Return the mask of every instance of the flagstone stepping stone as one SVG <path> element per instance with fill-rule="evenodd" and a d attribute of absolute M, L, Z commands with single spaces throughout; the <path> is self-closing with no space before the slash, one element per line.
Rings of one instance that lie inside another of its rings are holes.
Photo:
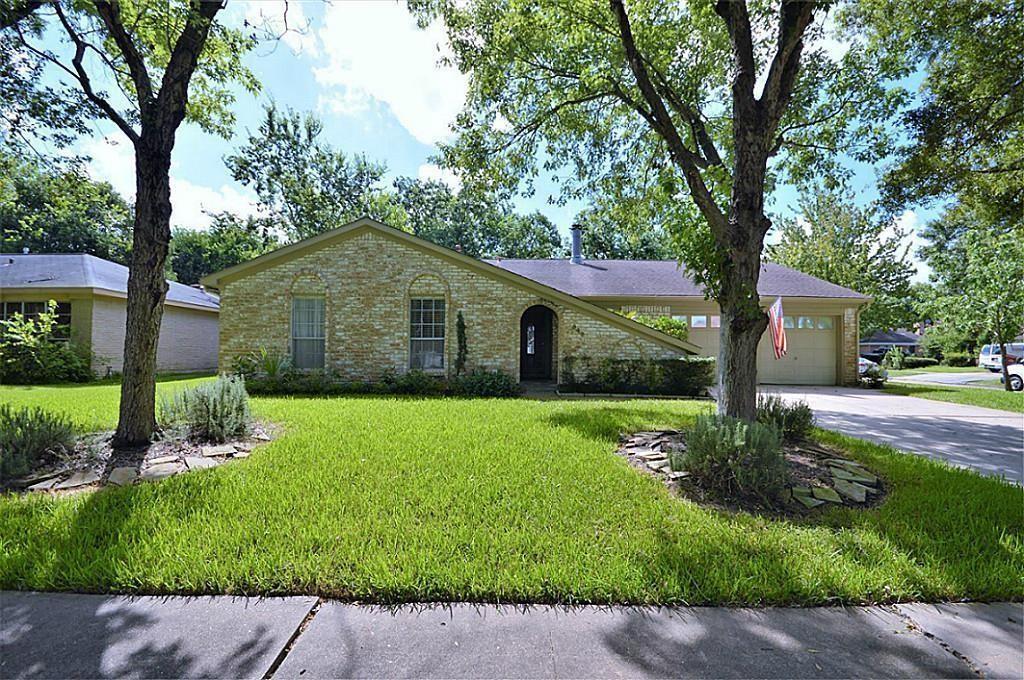
<path fill-rule="evenodd" d="M 108 478 L 107 483 L 112 485 L 119 486 L 129 485 L 135 481 L 138 477 L 138 472 L 134 466 L 121 466 L 113 469 Z"/>
<path fill-rule="evenodd" d="M 91 471 L 80 471 L 75 473 L 68 479 L 55 485 L 53 489 L 58 490 L 69 489 L 95 483 L 100 480 L 100 475 L 95 472 Z"/>
<path fill-rule="evenodd" d="M 159 465 L 161 464 L 177 462 L 180 458 L 176 455 L 166 455 L 164 456 L 157 457 L 144 461 L 148 465 Z"/>
<path fill-rule="evenodd" d="M 248 458 L 252 453 L 248 450 L 241 450 L 237 452 L 231 457 L 234 459 L 243 459 Z"/>
<path fill-rule="evenodd" d="M 841 479 L 835 480 L 835 490 L 844 496 L 858 503 L 865 503 L 868 488 L 857 483 Z"/>
<path fill-rule="evenodd" d="M 270 437 L 267 435 L 261 432 L 253 434 L 253 438 L 260 441 L 270 441 Z"/>
<path fill-rule="evenodd" d="M 207 457 L 194 457 L 190 456 L 185 458 L 185 462 L 190 470 L 197 469 L 205 469 L 215 467 L 220 463 L 214 459 Z"/>
<path fill-rule="evenodd" d="M 667 475 L 669 479 L 673 481 L 685 478 L 690 476 L 690 473 L 686 471 L 669 471 Z"/>
<path fill-rule="evenodd" d="M 235 447 L 231 445 L 226 444 L 222 445 L 214 445 L 216 446 L 206 445 L 201 447 L 201 452 L 204 457 L 222 456 L 229 456 L 235 453 L 236 451 Z"/>
<path fill-rule="evenodd" d="M 793 497 L 807 508 L 813 508 L 822 505 L 826 502 L 824 501 L 813 497 L 809 495 L 795 494 L 795 492 Z"/>
<path fill-rule="evenodd" d="M 824 461 L 826 464 L 853 469 L 859 471 L 864 471 L 865 467 L 860 463 L 846 459 L 829 458 Z"/>
<path fill-rule="evenodd" d="M 837 503 L 842 503 L 842 500 L 838 493 L 833 489 L 828 487 L 814 487 L 812 490 L 812 495 L 816 498 L 820 500 Z"/>
<path fill-rule="evenodd" d="M 811 496 L 811 488 L 806 486 L 796 486 L 791 489 L 792 493 L 796 496 Z"/>
<path fill-rule="evenodd" d="M 662 459 L 666 458 L 665 454 L 659 451 L 649 451 L 638 455 L 639 458 L 643 460 L 650 461 Z"/>
<path fill-rule="evenodd" d="M 163 479 L 177 474 L 181 468 L 177 463 L 167 463 L 144 468 L 140 475 L 141 479 L 148 481 L 153 481 Z"/>
<path fill-rule="evenodd" d="M 867 472 L 861 472 L 855 473 L 840 468 L 832 467 L 830 471 L 834 478 L 850 481 L 870 484 L 874 485 L 877 481 L 877 477 Z"/>
<path fill-rule="evenodd" d="M 663 460 L 648 461 L 647 466 L 651 469 L 656 471 L 660 471 L 670 466 L 668 459 L 661 459 Z"/>
<path fill-rule="evenodd" d="M 35 483 L 28 487 L 27 490 L 32 491 L 40 491 L 49 490 L 57 484 L 59 480 L 59 475 L 54 475 L 53 477 Z"/>
<path fill-rule="evenodd" d="M 250 442 L 240 442 L 233 445 L 237 451 L 243 451 L 247 452 L 253 450 L 254 444 Z"/>

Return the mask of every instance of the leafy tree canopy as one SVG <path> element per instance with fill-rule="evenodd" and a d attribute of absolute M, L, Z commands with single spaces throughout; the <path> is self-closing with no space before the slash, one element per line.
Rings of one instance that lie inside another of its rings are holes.
<path fill-rule="evenodd" d="M 828 190 L 819 188 L 806 194 L 800 202 L 800 217 L 782 221 L 779 227 L 779 241 L 767 248 L 767 256 L 772 261 L 871 296 L 873 301 L 861 314 L 861 333 L 866 336 L 876 330 L 910 326 L 918 318 L 912 303 L 910 279 L 915 270 L 909 258 L 908 231 L 896 229 L 889 221 L 880 217 L 876 208 L 858 208 L 850 194 L 842 190 Z"/>
<path fill-rule="evenodd" d="M 893 0 L 862 0 L 849 6 L 844 16 L 847 25 L 870 36 L 870 49 L 908 74 L 922 70 L 921 104 L 905 113 L 903 122 L 910 141 L 898 150 L 897 161 L 883 179 L 887 203 L 896 208 L 955 196 L 974 203 L 973 211 L 990 212 L 989 219 L 1019 222 L 1024 214 L 1024 77 L 1024 26 L 1021 3 L 1016 0 L 919 0 L 912 2 Z"/>
<path fill-rule="evenodd" d="M 133 209 L 107 182 L 94 182 L 78 168 L 52 168 L 35 159 L 0 150 L 0 252 L 20 252 L 26 247 L 32 252 L 60 253 L 65 252 L 89 253 L 115 262 L 126 263 L 131 244 Z"/>
<path fill-rule="evenodd" d="M 280 246 L 276 239 L 257 218 L 241 219 L 228 213 L 221 213 L 214 216 L 213 223 L 208 230 L 177 229 L 173 233 L 170 261 L 175 278 L 178 282 L 190 285 L 198 283 L 203 276 L 244 262 L 271 251 Z"/>

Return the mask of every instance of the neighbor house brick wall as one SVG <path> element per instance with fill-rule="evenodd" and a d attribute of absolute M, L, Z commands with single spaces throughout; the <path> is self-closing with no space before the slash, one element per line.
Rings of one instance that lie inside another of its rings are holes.
<path fill-rule="evenodd" d="M 292 298 L 311 289 L 325 294 L 325 365 L 346 380 L 377 380 L 385 371 L 404 372 L 409 368 L 410 300 L 419 297 L 446 300 L 446 371 L 451 372 L 457 350 L 456 317 L 461 310 L 467 330 L 467 370 L 477 367 L 502 370 L 519 377 L 520 321 L 523 312 L 537 303 L 550 307 L 556 314 L 555 371 L 566 355 L 585 355 L 597 357 L 676 357 L 681 351 L 624 330 L 585 310 L 549 299 L 532 290 L 492 277 L 430 251 L 372 230 L 354 233 L 309 252 L 248 272 L 221 285 L 220 365 L 223 371 L 238 357 L 262 348 L 285 354 L 289 353 Z"/>
<path fill-rule="evenodd" d="M 190 371 L 211 370 L 216 368 L 218 339 L 218 316 L 216 312 L 208 312 L 168 305 L 164 309 L 158 344 L 157 371 Z M 92 349 L 95 356 L 94 368 L 101 376 L 109 371 L 120 372 L 123 367 L 123 355 L 126 320 L 126 303 L 124 299 L 95 296 L 92 305 Z"/>

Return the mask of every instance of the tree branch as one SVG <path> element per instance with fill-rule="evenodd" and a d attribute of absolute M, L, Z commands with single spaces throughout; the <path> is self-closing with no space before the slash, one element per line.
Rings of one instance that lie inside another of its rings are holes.
<path fill-rule="evenodd" d="M 766 131 L 772 135 L 790 99 L 798 70 L 803 44 L 803 37 L 807 28 L 813 20 L 813 15 L 818 3 L 808 0 L 783 0 L 780 10 L 780 21 L 778 42 L 761 97 L 759 101 L 766 113 Z"/>
<path fill-rule="evenodd" d="M 745 0 L 719 0 L 715 6 L 715 12 L 725 21 L 732 48 L 735 68 L 732 84 L 734 114 L 738 107 L 747 112 L 752 113 L 756 111 L 754 92 L 754 87 L 756 80 L 756 68 L 753 51 L 753 44 L 749 17 Z"/>
<path fill-rule="evenodd" d="M 707 161 L 687 148 L 669 114 L 660 94 L 652 83 L 645 64 L 638 51 L 623 0 L 610 0 L 611 9 L 618 22 L 620 39 L 638 88 L 650 108 L 650 122 L 655 131 L 665 140 L 671 156 L 683 172 L 693 199 L 715 233 L 724 232 L 726 222 L 725 217 L 705 184 L 699 167 L 707 167 Z"/>
<path fill-rule="evenodd" d="M 173 49 L 164 74 L 155 106 L 161 127 L 168 126 L 175 128 L 184 119 L 188 98 L 188 87 L 216 15 L 224 6 L 221 0 L 190 0 L 190 10 L 187 22 Z"/>
<path fill-rule="evenodd" d="M 98 0 L 95 4 L 97 11 L 114 41 L 124 58 L 136 90 L 139 103 L 140 111 L 145 110 L 152 102 L 152 83 L 144 59 L 126 30 L 122 22 L 120 12 L 120 3 L 116 0 Z"/>

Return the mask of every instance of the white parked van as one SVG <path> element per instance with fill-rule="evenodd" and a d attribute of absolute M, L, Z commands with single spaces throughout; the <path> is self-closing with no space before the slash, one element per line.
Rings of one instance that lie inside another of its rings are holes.
<path fill-rule="evenodd" d="M 987 344 L 982 347 L 979 356 L 977 364 L 980 368 L 984 368 L 994 372 L 1002 371 L 1002 360 L 999 344 Z M 1010 363 L 1018 363 L 1024 361 L 1024 343 L 1012 343 L 1007 345 L 1007 353 L 1011 360 Z"/>

